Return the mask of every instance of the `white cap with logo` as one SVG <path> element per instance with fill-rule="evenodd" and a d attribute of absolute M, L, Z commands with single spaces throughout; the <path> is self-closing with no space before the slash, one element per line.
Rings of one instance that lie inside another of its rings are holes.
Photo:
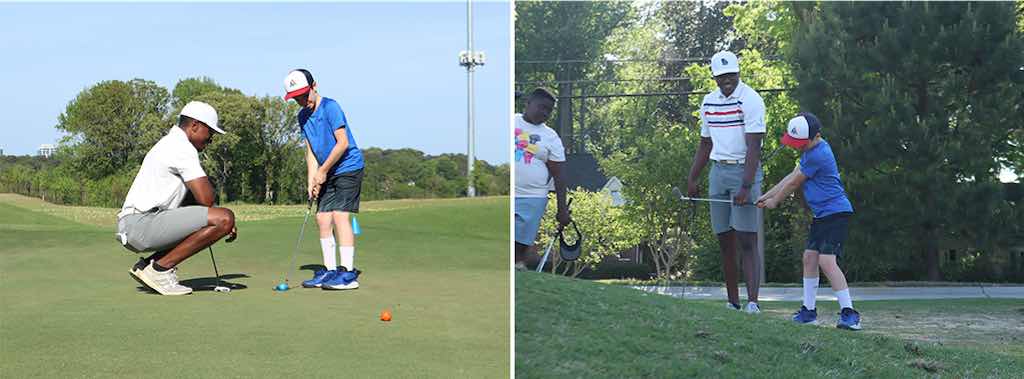
<path fill-rule="evenodd" d="M 218 115 L 215 109 L 207 103 L 196 101 L 191 101 L 183 107 L 180 113 L 181 116 L 186 116 L 196 120 L 202 122 L 216 132 L 221 134 L 225 134 L 225 131 L 221 129 L 218 124 Z"/>
<path fill-rule="evenodd" d="M 305 94 L 309 92 L 312 84 L 303 72 L 298 70 L 292 70 L 286 77 L 284 81 L 286 94 L 283 99 L 286 100 Z"/>
<path fill-rule="evenodd" d="M 711 64 L 712 76 L 717 76 L 728 73 L 738 73 L 739 69 L 738 58 L 732 52 L 726 51 L 720 51 L 711 58 Z"/>

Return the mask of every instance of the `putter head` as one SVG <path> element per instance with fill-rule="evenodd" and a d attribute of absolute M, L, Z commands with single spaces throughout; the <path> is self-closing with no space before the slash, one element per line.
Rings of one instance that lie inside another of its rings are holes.
<path fill-rule="evenodd" d="M 575 232 L 577 237 L 575 242 L 572 244 L 567 243 L 564 236 L 564 230 L 558 234 L 558 236 L 560 247 L 560 256 L 562 260 L 571 262 L 577 260 L 581 253 L 582 241 L 583 237 L 574 220 L 570 224 Z"/>
<path fill-rule="evenodd" d="M 229 287 L 221 286 L 216 286 L 214 289 L 215 292 L 231 292 L 231 290 Z"/>

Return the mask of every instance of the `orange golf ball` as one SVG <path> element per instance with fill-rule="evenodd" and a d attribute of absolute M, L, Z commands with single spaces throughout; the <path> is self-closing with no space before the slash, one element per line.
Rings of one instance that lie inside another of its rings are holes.
<path fill-rule="evenodd" d="M 391 321 L 392 317 L 391 313 L 387 310 L 385 310 L 381 312 L 380 319 L 383 321 Z"/>

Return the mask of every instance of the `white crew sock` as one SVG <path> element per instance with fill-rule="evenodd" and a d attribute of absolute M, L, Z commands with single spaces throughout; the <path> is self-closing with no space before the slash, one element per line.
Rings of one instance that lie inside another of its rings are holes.
<path fill-rule="evenodd" d="M 853 308 L 852 301 L 849 291 L 849 288 L 839 291 L 834 291 L 839 303 L 842 308 Z"/>
<path fill-rule="evenodd" d="M 342 266 L 349 270 L 354 270 L 354 246 L 341 246 L 340 249 L 341 266 Z"/>
<path fill-rule="evenodd" d="M 803 305 L 809 310 L 814 310 L 816 306 L 816 294 L 819 283 L 819 277 L 814 277 L 812 278 L 803 278 Z"/>
<path fill-rule="evenodd" d="M 324 264 L 327 270 L 336 270 L 337 262 L 335 252 L 335 248 L 336 244 L 333 235 L 332 237 L 322 238 L 320 240 L 322 251 Z"/>

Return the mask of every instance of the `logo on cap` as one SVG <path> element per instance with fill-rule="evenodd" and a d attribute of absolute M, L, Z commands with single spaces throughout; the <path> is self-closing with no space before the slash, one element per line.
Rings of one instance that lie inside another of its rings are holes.
<path fill-rule="evenodd" d="M 727 59 L 723 58 L 721 60 L 722 65 L 728 65 L 728 63 Z"/>

